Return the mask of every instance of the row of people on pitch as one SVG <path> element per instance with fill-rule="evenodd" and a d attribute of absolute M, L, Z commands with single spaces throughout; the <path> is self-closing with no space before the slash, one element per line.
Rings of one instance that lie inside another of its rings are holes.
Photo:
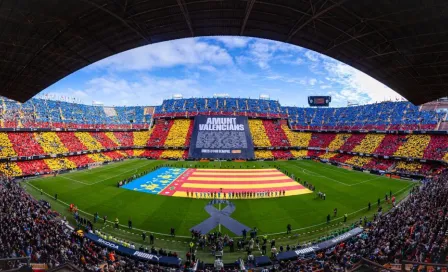
<path fill-rule="evenodd" d="M 310 183 L 306 181 L 305 182 L 304 180 L 303 185 L 309 189 L 309 190 L 314 191 L 315 191 L 315 186 Z M 300 182 L 300 178 L 299 177 L 297 181 Z"/>
<path fill-rule="evenodd" d="M 223 192 L 191 192 L 187 191 L 187 197 L 206 198 L 216 198 L 220 199 L 222 194 L 224 199 L 228 197 L 229 199 L 231 198 L 235 199 L 236 198 L 254 198 L 273 197 L 286 196 L 286 191 L 284 190 L 281 190 L 277 191 L 272 191 L 250 192 L 252 191 L 244 192 L 227 192 L 229 193 Z"/>
<path fill-rule="evenodd" d="M 140 177 L 147 175 L 149 171 L 143 171 L 143 172 L 136 174 L 135 174 L 131 177 L 127 178 L 117 182 L 117 187 L 120 187 Z"/>

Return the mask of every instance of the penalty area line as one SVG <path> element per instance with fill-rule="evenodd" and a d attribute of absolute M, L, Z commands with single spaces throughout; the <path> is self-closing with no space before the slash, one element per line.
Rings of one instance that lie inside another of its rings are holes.
<path fill-rule="evenodd" d="M 351 186 L 351 185 L 337 180 L 321 174 L 315 172 L 304 168 L 299 166 L 295 166 L 298 168 L 303 169 L 301 170 L 305 170 L 310 173 L 311 173 L 317 177 L 325 178 L 336 182 L 343 185 L 347 186 Z M 308 175 L 310 175 L 309 173 Z"/>

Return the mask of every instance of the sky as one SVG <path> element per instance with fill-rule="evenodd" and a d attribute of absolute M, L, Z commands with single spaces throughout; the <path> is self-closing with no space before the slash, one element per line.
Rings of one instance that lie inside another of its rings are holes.
<path fill-rule="evenodd" d="M 227 94 L 231 97 L 256 98 L 263 94 L 280 101 L 282 106 L 306 106 L 308 95 L 332 95 L 332 106 L 346 106 L 348 102 L 364 104 L 400 98 L 402 97 L 386 86 L 365 74 L 343 63 L 308 49 L 284 43 L 261 39 L 242 37 L 201 37 L 183 39 L 159 43 L 141 47 L 121 53 L 99 61 L 72 74 L 44 90 L 38 97 L 46 94 L 54 98 L 68 97 L 84 104 L 101 103 L 108 106 L 160 105 L 164 99 L 168 99 L 177 94 L 181 94 L 184 98 L 197 97 L 211 97 L 215 94 Z"/>

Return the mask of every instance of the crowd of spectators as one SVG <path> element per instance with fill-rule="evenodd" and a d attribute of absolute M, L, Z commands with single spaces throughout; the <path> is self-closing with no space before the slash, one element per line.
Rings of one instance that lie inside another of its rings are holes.
<path fill-rule="evenodd" d="M 437 124 L 442 120 L 445 115 L 444 113 L 438 113 L 432 110 L 421 109 L 409 102 L 384 102 L 367 105 L 335 108 L 311 108 L 289 107 L 282 107 L 282 109 L 288 116 L 289 121 L 292 127 L 296 129 L 323 129 L 356 130 L 362 129 L 377 130 L 425 130 L 436 129 Z"/>
<path fill-rule="evenodd" d="M 383 214 L 381 206 L 377 206 L 378 210 L 371 221 L 361 220 L 357 223 L 364 227 L 363 233 L 346 241 L 341 242 L 330 248 L 318 251 L 308 256 L 301 256 L 294 260 L 277 262 L 271 267 L 265 267 L 263 271 L 345 271 L 354 267 L 363 258 L 387 267 L 391 264 L 399 263 L 403 260 L 424 263 L 444 264 L 448 255 L 448 240 L 446 236 L 448 232 L 448 171 L 445 172 L 431 180 L 427 180 L 419 186 L 414 187 L 406 199 L 388 213 Z M 421 271 L 419 265 L 415 265 L 413 271 Z M 310 246 L 310 243 L 297 247 L 297 249 Z"/>
<path fill-rule="evenodd" d="M 193 125 L 193 120 L 191 119 L 176 119 L 173 123 L 166 138 L 164 142 L 164 146 L 173 147 L 184 147 L 186 146 L 186 142 L 187 136 L 191 126 Z"/>
<path fill-rule="evenodd" d="M 29 257 L 32 263 L 45 263 L 51 268 L 67 263 L 72 263 L 85 271 L 135 271 L 139 272 L 148 271 L 169 271 L 169 269 L 121 256 L 109 249 L 96 245 L 81 234 L 69 228 L 56 212 L 52 211 L 48 203 L 35 200 L 22 189 L 16 182 L 2 178 L 0 182 L 0 234 L 0 258 Z"/>
<path fill-rule="evenodd" d="M 262 120 L 262 124 L 269 139 L 271 147 L 272 146 L 279 147 L 290 146 L 290 144 L 283 128 L 280 120 L 272 120 L 264 119 L 266 120 Z"/>
<path fill-rule="evenodd" d="M 29 128 L 67 128 L 92 129 L 101 128 L 118 129 L 141 128 L 148 128 L 152 118 L 153 110 L 148 107 L 106 107 L 98 105 L 87 105 L 63 101 L 59 101 L 46 99 L 39 99 L 33 98 L 22 104 L 15 101 L 0 97 L 0 123 L 1 127 L 10 128 L 22 127 Z"/>
<path fill-rule="evenodd" d="M 289 246 L 276 248 L 275 241 L 265 242 L 265 236 L 257 236 L 256 231 L 236 241 L 225 235 L 214 233 L 203 235 L 193 231 L 192 236 L 201 250 L 209 250 L 213 255 L 227 247 L 231 251 L 241 250 L 247 251 L 249 260 L 253 259 L 252 252 L 256 248 L 270 254 L 274 261 L 274 265 L 271 270 L 280 271 L 289 271 L 293 270 L 314 271 L 321 269 L 325 271 L 342 271 L 353 266 L 363 257 L 380 264 L 395 263 L 405 260 L 426 263 L 442 263 L 446 260 L 448 252 L 448 241 L 446 237 L 448 228 L 448 170 L 438 176 L 428 179 L 412 189 L 408 197 L 388 213 L 383 214 L 380 205 L 372 221 L 360 220 L 365 230 L 361 235 L 340 243 L 333 247 L 309 256 L 304 256 L 292 261 L 275 262 L 276 253 L 288 250 Z M 130 271 L 165 270 L 121 256 L 105 248 L 99 247 L 66 226 L 57 213 L 51 210 L 47 203 L 39 202 L 26 193 L 17 182 L 2 177 L 0 183 L 0 258 L 29 257 L 33 263 L 47 263 L 51 268 L 69 261 L 87 271 Z M 193 247 L 185 258 L 192 262 L 196 253 Z M 300 246 L 305 247 L 310 246 L 306 244 Z"/>
<path fill-rule="evenodd" d="M 251 134 L 254 146 L 257 147 L 268 147 L 272 146 L 270 142 L 269 138 L 264 127 L 263 122 L 261 119 L 252 119 L 250 120 L 249 121 L 249 127 Z"/>

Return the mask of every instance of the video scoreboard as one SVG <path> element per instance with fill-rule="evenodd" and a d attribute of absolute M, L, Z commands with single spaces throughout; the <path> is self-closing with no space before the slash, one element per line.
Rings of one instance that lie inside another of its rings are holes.
<path fill-rule="evenodd" d="M 318 106 L 326 107 L 324 106 L 328 107 L 331 101 L 331 96 L 309 96 L 308 98 L 308 102 L 309 106 L 315 106 L 320 107 Z"/>

